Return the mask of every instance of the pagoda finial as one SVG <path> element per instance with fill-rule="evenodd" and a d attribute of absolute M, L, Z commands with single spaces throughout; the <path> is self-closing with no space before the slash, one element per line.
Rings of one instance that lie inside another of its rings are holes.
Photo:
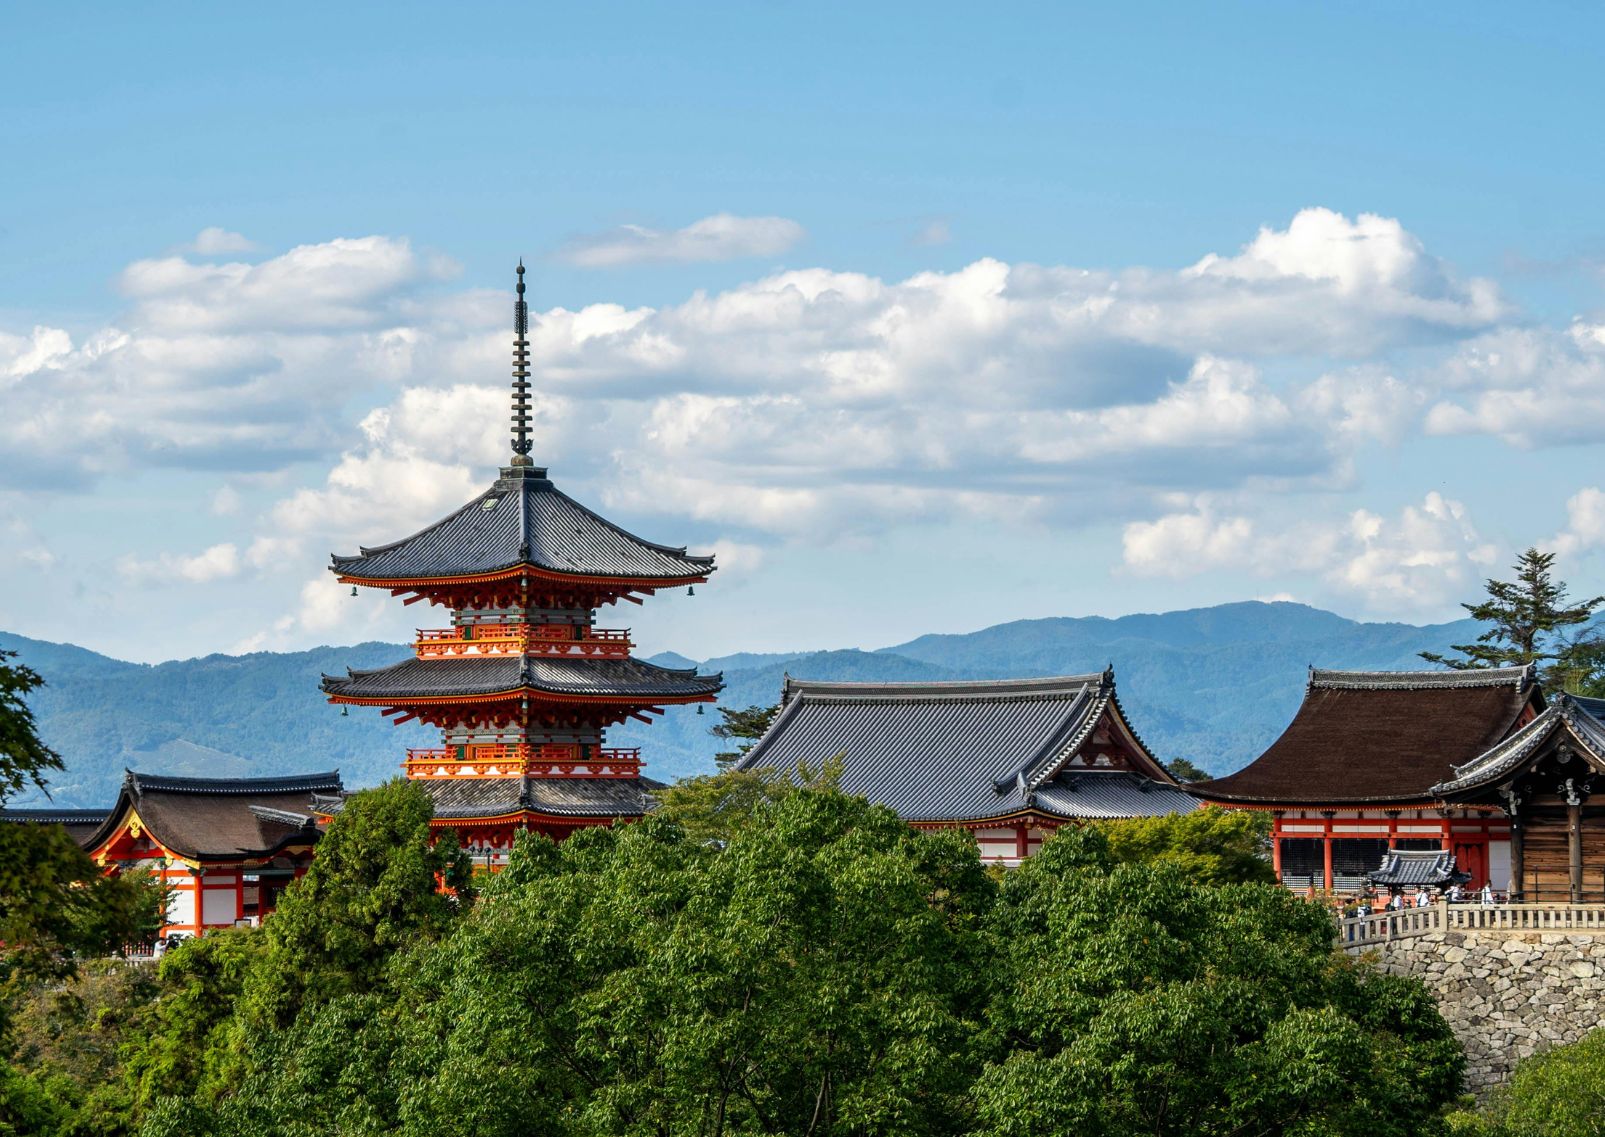
<path fill-rule="evenodd" d="M 531 418 L 529 398 L 530 385 L 529 381 L 528 308 L 525 298 L 524 266 L 520 257 L 517 269 L 515 316 L 515 336 L 513 366 L 512 434 L 513 466 L 529 466 L 533 464 L 529 455 L 533 445 L 529 433 Z"/>

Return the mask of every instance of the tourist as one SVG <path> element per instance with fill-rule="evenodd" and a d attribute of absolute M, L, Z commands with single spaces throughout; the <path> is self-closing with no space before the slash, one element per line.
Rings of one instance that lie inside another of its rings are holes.
<path fill-rule="evenodd" d="M 1490 882 L 1484 885 L 1481 891 L 1481 903 L 1486 906 L 1494 906 L 1496 903 L 1496 898 Z"/>
<path fill-rule="evenodd" d="M 1465 897 L 1464 889 L 1459 882 L 1455 882 L 1450 887 L 1447 894 L 1447 901 L 1452 904 L 1464 902 Z"/>
<path fill-rule="evenodd" d="M 1432 903 L 1432 898 L 1425 886 L 1419 888 L 1414 900 L 1415 908 L 1424 908 L 1429 907 Z"/>

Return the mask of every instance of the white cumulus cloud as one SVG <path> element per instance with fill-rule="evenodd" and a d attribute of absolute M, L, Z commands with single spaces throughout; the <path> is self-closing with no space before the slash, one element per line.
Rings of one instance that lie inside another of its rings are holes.
<path fill-rule="evenodd" d="M 1474 588 L 1484 570 L 1498 559 L 1499 546 L 1480 537 L 1463 503 L 1430 491 L 1419 503 L 1405 506 L 1389 518 L 1365 509 L 1325 518 L 1254 517 L 1242 512 L 1223 513 L 1205 496 L 1188 508 L 1148 521 L 1130 522 L 1123 531 L 1123 561 L 1130 570 L 1147 575 L 1184 578 L 1215 569 L 1264 578 L 1286 572 L 1315 573 L 1334 591 L 1362 602 L 1370 611 L 1382 614 L 1409 614 L 1440 606 Z"/>
<path fill-rule="evenodd" d="M 132 556 L 125 556 L 119 562 L 119 571 L 128 580 L 141 583 L 157 583 L 179 581 L 195 584 L 202 584 L 230 578 L 239 574 L 242 568 L 242 561 L 236 546 L 231 543 L 219 543 L 193 555 L 164 554 L 154 559 L 145 560 Z"/>

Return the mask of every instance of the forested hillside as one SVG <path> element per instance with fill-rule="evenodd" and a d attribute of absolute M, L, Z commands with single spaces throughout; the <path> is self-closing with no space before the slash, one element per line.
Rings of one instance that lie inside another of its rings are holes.
<path fill-rule="evenodd" d="M 1121 698 L 1138 730 L 1163 759 L 1183 756 L 1218 774 L 1238 768 L 1275 737 L 1299 703 L 1306 667 L 1409 668 L 1420 650 L 1441 650 L 1473 633 L 1470 621 L 1424 627 L 1359 623 L 1299 604 L 1251 602 L 1161 614 L 1017 621 L 962 635 L 932 635 L 876 651 L 738 655 L 702 661 L 702 670 L 726 673 L 726 706 L 776 702 L 784 674 L 815 679 L 904 681 L 1067 674 L 1115 665 Z M 341 768 L 350 787 L 376 783 L 394 773 L 405 747 L 435 745 L 436 732 L 413 724 L 395 728 L 374 712 L 358 710 L 346 716 L 324 702 L 317 685 L 321 673 L 385 665 L 409 654 L 406 646 L 378 643 L 233 657 L 221 655 L 154 665 L 125 663 L 76 647 L 0 633 L 0 649 L 14 650 L 50 684 L 34 701 L 44 738 L 66 758 L 68 770 L 52 781 L 56 802 L 79 807 L 110 803 L 125 768 L 202 775 L 266 774 Z M 666 780 L 709 769 L 717 744 L 706 731 L 718 719 L 679 707 L 650 728 L 632 724 L 613 733 L 619 744 L 644 746 L 651 775 Z M 656 661 L 673 666 L 690 662 L 663 655 Z"/>

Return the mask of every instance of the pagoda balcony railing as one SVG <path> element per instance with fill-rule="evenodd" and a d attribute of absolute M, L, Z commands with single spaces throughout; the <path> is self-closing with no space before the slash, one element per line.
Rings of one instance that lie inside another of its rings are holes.
<path fill-rule="evenodd" d="M 444 629 L 418 629 L 415 651 L 418 658 L 458 658 L 489 657 L 523 654 L 577 658 L 616 658 L 628 656 L 632 648 L 628 629 L 599 629 L 576 625 L 489 624 L 456 626 Z"/>
<path fill-rule="evenodd" d="M 571 777 L 624 778 L 640 776 L 640 748 L 589 747 L 588 754 L 577 744 L 493 744 L 425 749 L 409 749 L 402 767 L 409 778 L 538 777 Z"/>

